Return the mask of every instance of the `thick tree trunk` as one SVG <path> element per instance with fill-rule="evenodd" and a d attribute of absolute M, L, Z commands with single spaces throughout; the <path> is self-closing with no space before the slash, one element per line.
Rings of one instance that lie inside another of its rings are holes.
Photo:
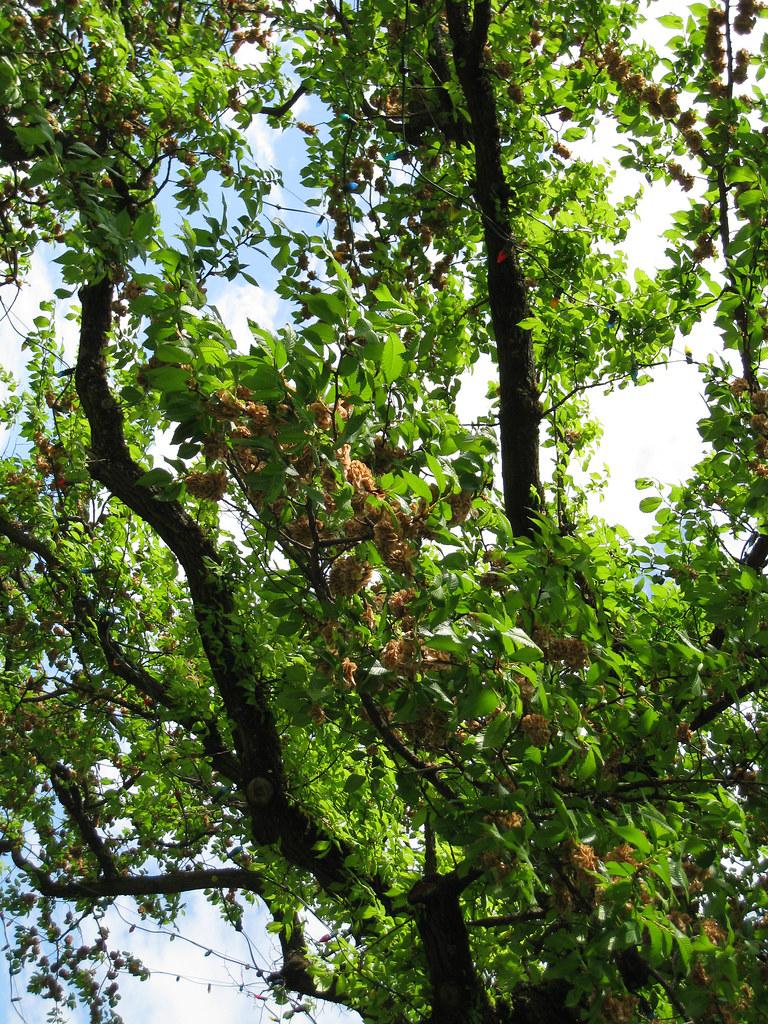
<path fill-rule="evenodd" d="M 501 464 L 505 510 L 515 534 L 530 535 L 534 529 L 532 514 L 540 503 L 541 485 L 539 470 L 539 427 L 540 417 L 532 339 L 530 332 L 518 326 L 529 314 L 527 291 L 511 229 L 509 206 L 509 192 L 502 161 L 500 132 L 493 88 L 485 63 L 484 51 L 491 14 L 491 4 L 485 0 L 476 1 L 471 23 L 465 1 L 451 0 L 446 6 L 456 71 L 467 106 L 474 143 L 477 202 L 482 216 L 486 251 L 488 292 L 499 372 Z"/>
<path fill-rule="evenodd" d="M 415 885 L 409 895 L 409 902 L 415 906 L 417 923 L 425 954 L 432 993 L 432 1011 L 429 1024 L 497 1024 L 497 1019 L 481 980 L 476 973 L 459 898 L 464 883 L 454 876 L 428 876 Z"/>

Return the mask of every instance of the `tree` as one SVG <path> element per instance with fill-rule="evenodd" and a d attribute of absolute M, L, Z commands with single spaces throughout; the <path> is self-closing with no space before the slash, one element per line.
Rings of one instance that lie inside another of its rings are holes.
<path fill-rule="evenodd" d="M 768 334 L 764 64 L 739 47 L 761 14 L 754 0 L 724 0 L 660 18 L 669 49 L 663 58 L 635 33 L 640 5 L 592 0 L 415 0 L 293 5 L 285 0 L 9 0 L 0 11 L 0 208 L 4 293 L 12 297 L 42 244 L 61 270 L 60 298 L 74 301 L 80 340 L 71 360 L 58 342 L 53 301 L 45 301 L 25 341 L 26 373 L 1 406 L 16 447 L 0 461 L 0 546 L 3 911 L 13 972 L 31 965 L 31 987 L 61 1012 L 80 999 L 96 1021 L 116 1020 L 117 977 L 145 968 L 85 925 L 118 897 L 135 897 L 148 920 L 175 921 L 184 893 L 200 889 L 235 930 L 255 900 L 267 906 L 284 955 L 281 970 L 260 981 L 296 1010 L 320 999 L 356 1009 L 366 1022 L 454 1024 L 765 1020 L 768 989 L 766 858 L 768 388 L 762 363 Z M 714 314 L 723 352 L 696 363 L 708 405 L 700 429 L 708 450 L 686 483 L 665 488 L 640 480 L 655 527 L 644 543 L 590 515 L 579 474 L 598 430 L 587 410 L 590 389 L 647 384 L 682 335 L 707 333 Z M 681 192 L 658 276 L 628 278 L 622 250 L 636 198 L 614 201 L 611 170 L 578 154 L 580 141 L 605 123 L 619 129 L 618 163 Z M 207 293 L 252 276 L 270 260 L 293 325 L 267 331 L 253 308 L 249 350 L 238 349 Z M 292 220 L 270 192 L 280 175 L 253 162 L 245 132 L 256 121 L 303 138 L 302 199 Z M 454 412 L 463 373 L 483 355 L 495 361 L 490 413 L 467 425 Z M 329 929 L 319 941 L 306 928 L 312 914 Z M 551 480 L 538 470 L 542 446 L 552 455 Z"/>

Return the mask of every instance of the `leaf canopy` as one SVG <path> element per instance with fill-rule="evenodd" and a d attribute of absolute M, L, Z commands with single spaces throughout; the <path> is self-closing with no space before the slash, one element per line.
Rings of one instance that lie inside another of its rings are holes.
<path fill-rule="evenodd" d="M 248 982 L 249 990 L 298 1014 L 325 999 L 382 1024 L 510 1024 L 658 1020 L 756 1023 L 766 1018 L 766 729 L 768 419 L 764 48 L 755 0 L 702 4 L 657 18 L 636 1 L 570 0 L 269 3 L 246 0 L 16 0 L 0 8 L 0 274 L 8 307 L 43 255 L 61 278 L 24 333 L 22 373 L 8 372 L 0 416 L 10 442 L 0 460 L 0 784 L 3 918 L 13 933 L 8 960 L 61 1019 L 81 1001 L 96 1021 L 116 1021 L 120 974 L 148 975 L 136 952 L 110 949 L 105 921 L 115 899 L 135 898 L 142 919 L 177 923 L 184 893 L 200 890 L 237 933 L 265 906 L 281 949 L 282 967 Z M 679 353 L 682 334 L 719 351 L 688 364 L 707 401 L 699 429 L 707 451 L 686 482 L 637 481 L 654 527 L 645 541 L 591 515 L 588 464 L 600 428 L 589 416 L 590 390 L 644 386 Z M 638 196 L 617 197 L 617 176 L 589 140 L 611 129 L 617 164 L 680 196 L 654 275 L 628 273 L 625 246 Z M 470 424 L 459 419 L 456 401 L 468 370 L 492 365 L 489 399 Z M 244 299 L 245 338 L 225 312 L 234 289 Z M 282 169 L 263 159 L 265 131 L 279 141 Z M 62 343 L 62 308 L 79 333 L 74 347 Z M 279 298 L 278 328 L 263 301 L 269 289 Z"/>

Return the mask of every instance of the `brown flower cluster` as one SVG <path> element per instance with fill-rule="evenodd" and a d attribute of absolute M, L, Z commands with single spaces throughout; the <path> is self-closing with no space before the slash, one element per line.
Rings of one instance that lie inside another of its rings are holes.
<path fill-rule="evenodd" d="M 701 152 L 703 147 L 703 137 L 700 132 L 694 129 L 686 129 L 682 131 L 683 139 L 690 153 L 695 155 Z"/>
<path fill-rule="evenodd" d="M 637 865 L 637 860 L 635 859 L 633 847 L 626 843 L 622 843 L 617 846 L 606 853 L 604 859 L 607 861 L 611 861 L 633 865 Z"/>
<path fill-rule="evenodd" d="M 566 853 L 567 863 L 580 873 L 596 872 L 600 866 L 600 861 L 592 846 L 585 843 L 570 842 L 567 847 Z"/>
<path fill-rule="evenodd" d="M 345 478 L 358 493 L 373 493 L 377 491 L 376 483 L 371 470 L 365 463 L 359 460 L 350 460 L 348 464 L 345 468 Z"/>
<path fill-rule="evenodd" d="M 666 166 L 670 177 L 680 185 L 683 190 L 687 192 L 691 190 L 694 184 L 694 177 L 685 171 L 679 163 L 672 161 Z"/>
<path fill-rule="evenodd" d="M 611 995 L 604 996 L 601 1004 L 603 1019 L 607 1024 L 633 1024 L 636 1018 L 637 997 L 628 994 L 623 996 Z"/>
<path fill-rule="evenodd" d="M 316 520 L 311 524 L 308 515 L 302 515 L 290 523 L 285 526 L 285 533 L 294 541 L 306 547 L 311 547 L 315 544 L 316 538 L 324 532 L 324 524 L 323 520 Z"/>
<path fill-rule="evenodd" d="M 547 627 L 539 627 L 534 631 L 533 638 L 542 650 L 545 660 L 549 662 L 561 662 L 573 670 L 583 669 L 589 662 L 589 655 L 587 645 L 579 638 L 564 636 L 557 636 Z"/>
<path fill-rule="evenodd" d="M 404 539 L 401 524 L 393 514 L 383 510 L 383 514 L 375 524 L 373 528 L 373 536 L 374 542 L 385 564 L 390 568 L 408 577 L 412 574 L 412 559 L 414 552 L 410 544 Z"/>
<path fill-rule="evenodd" d="M 706 232 L 702 232 L 697 238 L 695 247 L 692 254 L 692 259 L 697 263 L 701 263 L 710 258 L 714 258 L 716 251 L 714 241 L 710 233 Z"/>
<path fill-rule="evenodd" d="M 347 657 L 345 657 L 342 662 L 342 676 L 345 689 L 350 690 L 354 689 L 356 685 L 355 673 L 358 667 L 357 664 Z"/>
<path fill-rule="evenodd" d="M 690 915 L 681 911 L 673 910 L 667 916 L 670 921 L 677 929 L 687 935 L 691 921 Z"/>
<path fill-rule="evenodd" d="M 469 491 L 462 491 L 458 493 L 449 495 L 448 500 L 451 510 L 451 524 L 456 525 L 464 523 L 468 517 L 470 513 L 474 496 L 473 492 Z"/>
<path fill-rule="evenodd" d="M 317 400 L 308 406 L 309 410 L 313 413 L 316 425 L 323 430 L 330 430 L 333 425 L 333 417 L 332 410 L 321 400 Z"/>
<path fill-rule="evenodd" d="M 410 674 L 416 669 L 420 654 L 416 640 L 399 638 L 388 641 L 380 653 L 380 661 L 386 670 L 399 674 Z"/>
<path fill-rule="evenodd" d="M 655 83 L 649 83 L 641 73 L 632 71 L 631 65 L 613 42 L 605 48 L 603 55 L 603 63 L 609 75 L 623 92 L 644 103 L 653 116 L 671 120 L 680 114 L 677 91 L 671 87 L 663 89 Z"/>
<path fill-rule="evenodd" d="M 711 976 L 702 963 L 703 962 L 697 960 L 692 967 L 690 975 L 692 981 L 697 985 L 704 988 L 709 988 L 711 981 Z"/>
<path fill-rule="evenodd" d="M 748 69 L 751 58 L 750 52 L 744 48 L 736 52 L 733 73 L 733 78 L 734 82 L 741 84 L 746 81 L 748 74 Z"/>
<path fill-rule="evenodd" d="M 718 945 L 725 942 L 727 938 L 727 933 L 714 918 L 704 918 L 699 925 L 701 933 L 705 935 L 713 944 Z"/>
<path fill-rule="evenodd" d="M 394 617 L 400 619 L 405 617 L 408 613 L 408 607 L 410 603 L 416 595 L 415 591 L 411 589 L 401 589 L 392 594 L 389 599 L 388 603 L 390 611 Z"/>
<path fill-rule="evenodd" d="M 345 479 L 355 491 L 351 501 L 354 517 L 345 521 L 340 527 L 347 540 L 373 540 L 385 564 L 389 567 L 405 575 L 411 575 L 415 550 L 410 541 L 423 536 L 429 509 L 428 503 L 421 501 L 408 510 L 397 504 L 390 509 L 385 502 L 385 493 L 380 489 L 369 465 L 361 460 L 351 458 L 350 445 L 345 445 L 336 453 Z M 326 509 L 330 514 L 336 509 L 336 503 L 333 492 L 336 486 L 336 478 L 332 469 L 327 466 L 320 472 L 325 498 Z"/>
<path fill-rule="evenodd" d="M 507 87 L 507 94 L 512 101 L 517 104 L 523 104 L 525 97 L 525 93 L 523 88 L 518 82 L 510 82 Z"/>
<path fill-rule="evenodd" d="M 61 474 L 60 461 L 65 455 L 64 447 L 60 444 L 53 443 L 40 432 L 35 432 L 33 440 L 38 453 L 34 460 L 35 466 L 44 476 Z"/>
<path fill-rule="evenodd" d="M 209 437 L 204 441 L 203 450 L 206 459 L 212 462 L 225 459 L 228 453 L 228 448 L 223 438 L 217 437 Z"/>
<path fill-rule="evenodd" d="M 422 651 L 422 663 L 425 671 L 432 670 L 438 670 L 450 667 L 451 663 L 451 658 L 448 652 L 428 647 L 424 647 Z"/>
<path fill-rule="evenodd" d="M 215 392 L 207 402 L 208 409 L 213 417 L 221 422 L 231 422 L 245 418 L 248 422 L 242 425 L 247 427 L 252 434 L 273 433 L 275 425 L 275 421 L 268 407 L 262 403 L 249 401 L 250 393 L 247 388 L 237 388 L 236 395 L 225 389 Z"/>
<path fill-rule="evenodd" d="M 699 867 L 692 859 L 683 859 L 682 865 L 689 882 L 689 894 L 695 895 L 703 891 L 705 881 L 710 878 L 710 870 L 707 868 Z"/>
<path fill-rule="evenodd" d="M 693 734 L 689 724 L 685 722 L 680 722 L 677 727 L 676 734 L 676 738 L 679 743 L 686 744 L 691 741 Z"/>
<path fill-rule="evenodd" d="M 374 439 L 374 447 L 371 460 L 372 465 L 376 472 L 383 473 L 389 471 L 396 462 L 405 457 L 406 452 L 403 447 L 390 444 L 383 436 L 377 435 Z"/>
<path fill-rule="evenodd" d="M 571 158 L 572 154 L 571 150 L 565 145 L 559 141 L 558 141 L 553 144 L 552 149 L 555 154 L 566 160 Z"/>
<path fill-rule="evenodd" d="M 523 716 L 520 722 L 520 729 L 524 734 L 527 741 L 532 745 L 538 747 L 544 747 L 549 741 L 551 734 L 548 721 L 544 716 L 537 714 L 528 714 Z"/>
<path fill-rule="evenodd" d="M 243 411 L 255 433 L 266 433 L 275 425 L 269 409 L 264 403 L 246 402 Z"/>
<path fill-rule="evenodd" d="M 524 823 L 524 817 L 519 811 L 506 811 L 501 810 L 494 811 L 484 816 L 484 820 L 488 823 L 496 825 L 499 829 L 505 830 L 521 828 Z"/>
<path fill-rule="evenodd" d="M 738 0 L 737 13 L 733 23 L 733 28 L 738 34 L 747 35 L 754 29 L 758 12 L 763 9 L 763 4 L 752 0 Z"/>
<path fill-rule="evenodd" d="M 329 583 L 331 591 L 335 596 L 351 596 L 361 591 L 371 579 L 372 569 L 368 564 L 361 562 L 354 556 L 339 557 L 333 564 L 329 576 Z"/>
<path fill-rule="evenodd" d="M 764 412 L 754 412 L 750 419 L 750 423 L 753 430 L 757 436 L 756 443 L 756 448 L 758 455 L 762 458 L 768 458 L 768 415 Z"/>
<path fill-rule="evenodd" d="M 185 483 L 188 493 L 197 498 L 203 500 L 219 501 L 227 491 L 228 476 L 225 470 L 221 469 L 207 472 L 194 471 L 189 473 L 185 478 Z"/>
<path fill-rule="evenodd" d="M 417 746 L 431 750 L 445 746 L 450 736 L 450 731 L 448 723 L 448 716 L 443 712 L 437 709 L 428 709 L 417 719 L 410 722 L 401 723 L 399 727 L 408 739 Z"/>
<path fill-rule="evenodd" d="M 208 408 L 212 415 L 218 420 L 222 422 L 231 421 L 239 417 L 242 413 L 245 405 L 227 390 L 221 390 L 213 394 L 208 402 Z"/>
<path fill-rule="evenodd" d="M 707 12 L 707 25 L 705 37 L 704 53 L 711 68 L 716 74 L 720 74 L 726 67 L 726 58 L 722 32 L 722 27 L 726 20 L 724 11 L 718 7 L 710 7 Z"/>

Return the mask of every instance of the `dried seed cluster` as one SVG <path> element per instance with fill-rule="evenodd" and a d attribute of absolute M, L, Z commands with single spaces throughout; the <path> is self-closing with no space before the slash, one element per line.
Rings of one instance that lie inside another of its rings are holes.
<path fill-rule="evenodd" d="M 666 166 L 670 177 L 680 185 L 684 191 L 688 192 L 693 188 L 694 182 L 694 177 L 685 171 L 679 163 L 672 161 Z"/>
<path fill-rule="evenodd" d="M 548 627 L 537 627 L 533 635 L 534 640 L 542 650 L 545 660 L 549 662 L 560 662 L 574 670 L 583 669 L 589 662 L 589 655 L 587 645 L 579 638 L 555 635 Z"/>
<path fill-rule="evenodd" d="M 752 32 L 755 26 L 757 15 L 763 8 L 764 5 L 756 0 L 738 0 L 737 11 L 733 24 L 734 30 L 739 34 L 746 35 Z"/>
<path fill-rule="evenodd" d="M 185 478 L 185 482 L 188 493 L 199 499 L 217 501 L 221 499 L 226 492 L 228 483 L 228 477 L 225 470 L 221 469 L 208 472 L 190 472 Z"/>
<path fill-rule="evenodd" d="M 632 1024 L 636 1020 L 637 998 L 632 995 L 604 995 L 601 1005 L 603 1020 L 608 1024 Z"/>
<path fill-rule="evenodd" d="M 544 747 L 549 741 L 551 734 L 548 720 L 544 716 L 537 714 L 528 714 L 523 716 L 520 722 L 520 729 L 524 734 L 527 741 L 533 746 L 540 747 Z"/>
<path fill-rule="evenodd" d="M 332 593 L 337 596 L 350 596 L 360 592 L 370 580 L 372 573 L 372 569 L 367 563 L 361 562 L 354 556 L 345 556 L 337 559 L 332 566 L 329 577 L 329 583 Z"/>
<path fill-rule="evenodd" d="M 626 94 L 632 96 L 646 105 L 653 116 L 671 120 L 680 115 L 677 90 L 672 87 L 662 88 L 657 84 L 648 82 L 641 73 L 633 71 L 631 65 L 615 44 L 611 43 L 604 50 L 602 61 L 609 75 Z"/>

